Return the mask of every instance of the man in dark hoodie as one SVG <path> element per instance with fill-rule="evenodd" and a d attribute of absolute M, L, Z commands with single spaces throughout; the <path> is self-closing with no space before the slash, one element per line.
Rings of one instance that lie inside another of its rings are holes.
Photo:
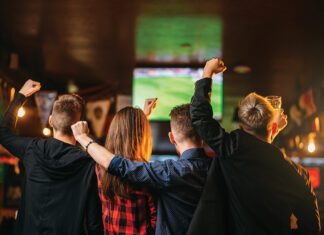
<path fill-rule="evenodd" d="M 14 234 L 54 234 L 61 235 L 66 234 L 70 235 L 91 234 L 103 234 L 103 230 L 101 216 L 101 207 L 100 200 L 98 196 L 96 178 L 94 168 L 95 164 L 88 154 L 84 152 L 75 146 L 76 142 L 72 134 L 70 125 L 80 120 L 84 107 L 84 103 L 81 97 L 73 95 L 63 95 L 54 103 L 52 115 L 50 117 L 49 122 L 54 131 L 54 138 L 45 139 L 33 138 L 25 138 L 14 135 L 11 130 L 14 126 L 18 110 L 23 105 L 25 98 L 40 90 L 40 83 L 30 80 L 28 80 L 15 97 L 4 117 L 0 127 L 0 143 L 15 156 L 22 160 L 26 170 L 24 185 L 21 203 L 18 213 Z M 86 220 L 86 226 L 82 225 Z"/>

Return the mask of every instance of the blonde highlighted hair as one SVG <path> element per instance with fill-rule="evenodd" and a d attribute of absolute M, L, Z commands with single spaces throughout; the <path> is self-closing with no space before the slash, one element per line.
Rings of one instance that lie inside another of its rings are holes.
<path fill-rule="evenodd" d="M 271 132 L 274 119 L 274 111 L 270 103 L 263 97 L 255 93 L 251 93 L 243 99 L 240 104 L 238 114 L 240 122 L 246 130 L 251 131 L 257 135 L 267 137 Z"/>

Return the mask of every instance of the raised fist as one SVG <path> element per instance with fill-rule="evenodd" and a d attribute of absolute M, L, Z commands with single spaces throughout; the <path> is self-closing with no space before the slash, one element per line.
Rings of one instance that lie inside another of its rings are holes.
<path fill-rule="evenodd" d="M 39 90 L 40 90 L 41 86 L 42 85 L 38 82 L 34 81 L 30 79 L 29 80 L 28 79 L 20 90 L 19 93 L 23 94 L 26 98 L 27 97 L 33 94 Z"/>
<path fill-rule="evenodd" d="M 89 133 L 88 123 L 85 121 L 78 121 L 78 122 L 72 125 L 71 128 L 74 136 L 77 141 L 84 135 L 88 135 Z"/>
<path fill-rule="evenodd" d="M 223 72 L 226 70 L 226 66 L 225 66 L 223 61 L 221 59 L 217 58 L 213 58 L 213 59 L 207 61 L 205 67 L 204 66 L 203 78 L 210 78 L 215 74 Z"/>
<path fill-rule="evenodd" d="M 144 110 L 143 110 L 145 115 L 147 116 L 145 117 L 149 117 L 151 114 L 154 108 L 156 107 L 157 103 L 157 98 L 152 98 L 150 99 L 146 99 L 145 102 L 144 106 Z"/>

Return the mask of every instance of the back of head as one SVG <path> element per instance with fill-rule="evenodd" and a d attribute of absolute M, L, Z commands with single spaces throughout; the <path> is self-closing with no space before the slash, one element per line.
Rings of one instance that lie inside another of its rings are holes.
<path fill-rule="evenodd" d="M 171 118 L 170 124 L 171 126 L 171 130 L 174 136 L 176 141 L 179 143 L 183 143 L 189 141 L 192 143 L 200 145 L 202 141 L 201 137 L 197 134 L 192 125 L 192 123 L 190 117 L 190 104 L 185 104 L 183 105 L 174 107 L 171 112 L 170 114 Z"/>
<path fill-rule="evenodd" d="M 254 133 L 259 136 L 268 137 L 271 132 L 274 119 L 274 111 L 270 103 L 263 97 L 255 93 L 251 93 L 243 99 L 240 105 L 238 113 L 239 118 L 240 122 L 246 130 Z"/>
<path fill-rule="evenodd" d="M 152 151 L 152 144 L 150 124 L 142 110 L 137 108 L 127 107 L 118 112 L 113 119 L 110 125 L 105 146 L 109 151 L 119 156 L 135 161 L 141 161 L 148 162 L 150 156 Z M 104 195 L 113 201 L 114 196 L 123 198 L 127 197 L 126 188 L 127 184 L 116 177 L 108 174 L 105 170 L 101 170 L 100 173 L 102 177 L 102 184 Z"/>
<path fill-rule="evenodd" d="M 83 99 L 79 96 L 74 94 L 67 94 L 60 96 L 55 102 L 53 106 L 52 115 L 52 122 L 54 130 L 63 133 L 61 134 L 72 136 L 73 134 L 72 135 L 71 125 L 80 120 L 82 115 L 84 111 L 85 103 Z"/>

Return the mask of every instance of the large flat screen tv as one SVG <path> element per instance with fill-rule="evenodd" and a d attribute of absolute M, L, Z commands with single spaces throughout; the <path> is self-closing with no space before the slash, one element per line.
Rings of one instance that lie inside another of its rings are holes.
<path fill-rule="evenodd" d="M 151 115 L 149 119 L 153 121 L 159 121 L 170 120 L 169 113 L 173 107 L 187 103 L 189 103 L 194 92 L 194 83 L 201 78 L 203 72 L 203 68 L 137 68 L 134 70 L 133 83 L 133 106 L 143 108 L 145 99 L 150 98 L 158 98 L 158 103 L 156 108 Z M 223 110 L 223 81 L 222 74 L 216 74 L 213 78 L 211 102 L 215 119 L 221 119 Z"/>

